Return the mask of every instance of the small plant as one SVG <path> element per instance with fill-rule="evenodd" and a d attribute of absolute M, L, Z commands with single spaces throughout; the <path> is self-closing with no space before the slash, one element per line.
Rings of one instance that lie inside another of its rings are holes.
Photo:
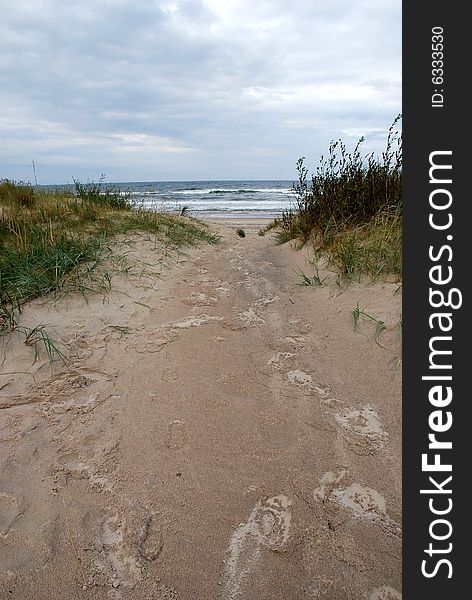
<path fill-rule="evenodd" d="M 277 218 L 272 221 L 259 230 L 258 234 L 259 236 L 263 236 L 269 231 L 276 228 L 280 226 L 280 220 Z"/>
<path fill-rule="evenodd" d="M 60 358 L 65 364 L 66 358 L 63 352 L 59 349 L 57 345 L 45 330 L 45 325 L 40 324 L 35 327 L 31 328 L 19 325 L 18 320 L 19 309 L 15 308 L 9 308 L 6 304 L 0 305 L 0 336 L 9 334 L 16 332 L 24 336 L 24 343 L 28 346 L 33 347 L 35 352 L 35 361 L 39 355 L 39 347 L 42 346 L 45 350 L 51 363 L 57 358 Z"/>
<path fill-rule="evenodd" d="M 116 325 L 111 325 L 110 328 L 111 329 L 116 332 L 120 334 L 120 338 L 130 333 L 130 327 L 126 326 Z"/>
<path fill-rule="evenodd" d="M 374 333 L 374 338 L 376 343 L 383 348 L 386 349 L 379 341 L 381 333 L 386 329 L 385 323 L 381 320 L 376 318 L 371 315 L 360 309 L 358 301 L 355 308 L 352 312 L 352 317 L 353 315 L 355 329 L 357 329 L 360 317 L 363 316 L 368 319 L 373 321 L 377 325 Z"/>
<path fill-rule="evenodd" d="M 10 308 L 7 304 L 0 304 L 0 335 L 13 331 L 17 326 L 17 312 L 14 308 Z"/>
<path fill-rule="evenodd" d="M 322 286 L 327 277 L 321 279 L 317 267 L 314 274 L 311 278 L 307 275 L 301 270 L 300 269 L 300 274 L 302 278 L 302 282 L 301 285 L 308 286 Z"/>
<path fill-rule="evenodd" d="M 190 207 L 187 205 L 185 205 L 181 207 L 179 212 L 180 216 L 186 216 L 188 212 Z"/>
<path fill-rule="evenodd" d="M 39 355 L 39 345 L 44 348 L 51 364 L 57 358 L 61 359 L 63 363 L 67 362 L 65 354 L 59 349 L 57 345 L 45 330 L 45 325 L 41 324 L 33 328 L 21 327 L 23 326 L 17 326 L 16 330 L 24 335 L 25 337 L 24 343 L 29 346 L 33 347 L 35 352 L 35 361 Z"/>
<path fill-rule="evenodd" d="M 246 236 L 246 234 L 244 230 L 245 229 L 239 228 L 236 230 L 236 234 L 241 238 L 245 238 Z"/>
<path fill-rule="evenodd" d="M 281 245 L 291 240 L 293 237 L 290 232 L 285 229 L 280 229 L 276 231 L 275 236 L 277 244 Z"/>

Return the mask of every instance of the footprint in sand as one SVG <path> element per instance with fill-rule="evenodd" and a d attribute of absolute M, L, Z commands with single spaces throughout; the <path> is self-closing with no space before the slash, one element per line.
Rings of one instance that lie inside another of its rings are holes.
<path fill-rule="evenodd" d="M 264 548 L 270 551 L 280 551 L 287 542 L 289 537 L 291 518 L 291 500 L 282 494 L 266 499 L 260 499 L 252 511 L 246 523 L 241 523 L 231 537 L 228 550 L 229 556 L 225 562 L 227 581 L 224 598 L 232 600 L 240 596 L 243 581 L 253 572 Z"/>
<path fill-rule="evenodd" d="M 313 383 L 313 379 L 312 376 L 300 370 L 292 370 L 287 373 L 287 377 L 290 382 L 298 385 L 307 386 Z"/>
<path fill-rule="evenodd" d="M 356 515 L 364 518 L 371 519 L 386 515 L 386 503 L 384 498 L 379 492 L 372 488 L 359 484 L 361 483 L 354 482 L 344 489 L 337 489 L 332 492 L 332 496 L 343 506 L 348 509 Z"/>
<path fill-rule="evenodd" d="M 223 284 L 215 288 L 215 292 L 220 296 L 228 296 L 231 291 L 231 290 L 228 286 L 227 288 L 228 282 L 223 282 Z"/>
<path fill-rule="evenodd" d="M 20 574 L 31 574 L 35 568 L 41 569 L 46 567 L 54 552 L 57 544 L 58 508 L 56 504 L 50 501 L 49 495 L 50 489 L 48 483 L 44 483 L 33 477 L 25 478 L 25 471 L 21 461 L 13 466 L 2 466 L 2 472 L 5 482 L 10 481 L 8 488 L 0 491 L 0 544 L 2 548 L 2 568 L 0 574 L 0 590 L 8 572 Z M 0 597 L 5 598 L 0 591 Z"/>
<path fill-rule="evenodd" d="M 289 352 L 278 352 L 268 359 L 267 364 L 273 367 L 278 370 L 282 370 L 285 364 L 291 360 L 297 354 Z"/>
<path fill-rule="evenodd" d="M 139 544 L 138 549 L 141 557 L 147 561 L 153 561 L 157 559 L 161 552 L 163 547 L 163 540 L 161 531 L 154 516 L 150 515 L 142 527 L 139 539 Z"/>
<path fill-rule="evenodd" d="M 320 480 L 320 485 L 314 492 L 314 498 L 324 501 L 329 498 L 334 488 L 343 481 L 347 474 L 347 470 L 343 469 L 337 473 L 330 471 L 325 473 Z"/>
<path fill-rule="evenodd" d="M 302 336 L 295 335 L 293 336 L 286 336 L 282 338 L 281 337 L 282 342 L 288 343 L 289 344 L 295 349 L 301 349 L 305 347 L 306 345 L 306 341 L 304 337 Z"/>
<path fill-rule="evenodd" d="M 157 353 L 161 351 L 167 344 L 173 340 L 172 336 L 149 336 L 146 341 L 141 335 L 134 342 L 129 343 L 128 347 L 134 349 L 138 353 L 142 354 Z"/>
<path fill-rule="evenodd" d="M 353 482 L 345 486 L 341 486 L 348 476 L 348 472 L 344 469 L 336 473 L 330 471 L 324 474 L 320 480 L 320 486 L 314 490 L 314 500 L 322 502 L 326 510 L 329 510 L 330 504 L 334 502 L 337 506 L 348 510 L 352 516 L 367 522 L 374 523 L 390 534 L 396 537 L 401 537 L 401 527 L 397 521 L 390 517 L 385 498 L 381 493 L 374 489 L 357 482 Z"/>
<path fill-rule="evenodd" d="M 175 367 L 173 366 L 169 366 L 164 369 L 161 377 L 162 381 L 166 382 L 167 383 L 173 383 L 179 380 L 180 374 L 179 370 Z"/>
<path fill-rule="evenodd" d="M 23 498 L 12 493 L 6 492 L 0 492 L 0 536 L 3 537 L 7 536 L 13 524 L 23 513 L 25 509 L 25 506 Z"/>
<path fill-rule="evenodd" d="M 121 520 L 117 514 L 105 519 L 99 526 L 97 544 L 100 554 L 97 567 L 104 572 L 112 583 L 113 588 L 125 587 L 126 588 L 132 588 L 142 577 L 142 571 L 139 561 L 137 550 L 133 550 L 132 546 L 127 538 L 128 529 L 124 520 Z"/>
<path fill-rule="evenodd" d="M 177 450 L 183 447 L 185 441 L 186 433 L 185 429 L 185 425 L 183 421 L 177 419 L 170 422 L 168 426 L 168 430 L 165 443 L 168 448 L 172 450 Z"/>
<path fill-rule="evenodd" d="M 334 415 L 337 423 L 342 429 L 348 440 L 358 451 L 364 449 L 364 453 L 369 453 L 373 450 L 377 450 L 383 447 L 389 436 L 383 429 L 377 412 L 369 406 L 360 409 L 346 408 Z"/>
<path fill-rule="evenodd" d="M 109 476 L 97 470 L 91 465 L 76 458 L 75 459 L 73 454 L 69 455 L 67 454 L 59 458 L 59 465 L 54 468 L 54 478 L 58 486 L 65 485 L 68 478 L 77 479 L 82 479 L 87 480 L 90 485 L 97 491 L 112 492 L 114 487 L 112 481 Z"/>
<path fill-rule="evenodd" d="M 221 321 L 222 317 L 213 316 L 205 314 L 201 314 L 194 317 L 188 317 L 179 321 L 169 323 L 169 327 L 172 329 L 186 329 L 203 325 L 208 323 L 212 321 Z"/>
<path fill-rule="evenodd" d="M 326 386 L 318 384 L 313 381 L 313 377 L 305 372 L 297 369 L 286 372 L 287 377 L 290 383 L 306 387 L 309 387 L 312 392 L 318 396 L 324 398 L 329 395 L 329 388 Z"/>
<path fill-rule="evenodd" d="M 257 308 L 263 308 L 276 301 L 279 298 L 276 296 L 270 299 L 265 297 L 262 297 L 252 303 L 252 307 L 253 306 Z"/>
<path fill-rule="evenodd" d="M 92 585 L 110 586 L 106 594 L 106 598 L 121 598 L 122 589 L 132 590 L 146 575 L 146 569 L 160 557 L 164 543 L 163 527 L 156 511 L 141 507 L 121 495 L 116 504 L 98 512 L 88 511 L 82 520 L 83 530 L 81 534 L 83 538 L 81 543 L 85 544 L 89 553 L 83 563 L 84 573 Z"/>
<path fill-rule="evenodd" d="M 254 327 L 261 324 L 265 323 L 265 319 L 258 315 L 255 309 L 262 309 L 277 300 L 277 296 L 271 299 L 264 297 L 262 297 L 252 302 L 248 309 L 238 314 L 238 318 L 245 323 L 246 327 Z"/>
<path fill-rule="evenodd" d="M 265 320 L 258 315 L 256 313 L 252 307 L 249 307 L 248 309 L 238 314 L 238 318 L 248 327 L 254 327 L 261 324 L 265 323 Z"/>
<path fill-rule="evenodd" d="M 401 600 L 402 596 L 400 592 L 393 588 L 387 585 L 384 585 L 372 591 L 368 596 L 368 600 Z"/>
<path fill-rule="evenodd" d="M 184 303 L 189 305 L 202 307 L 205 306 L 211 306 L 217 303 L 218 299 L 215 297 L 210 297 L 206 296 L 203 292 L 194 292 L 188 296 Z"/>

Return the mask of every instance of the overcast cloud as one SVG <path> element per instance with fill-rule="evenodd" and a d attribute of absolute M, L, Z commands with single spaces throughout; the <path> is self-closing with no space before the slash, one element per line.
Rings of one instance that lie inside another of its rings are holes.
<path fill-rule="evenodd" d="M 108 181 L 294 178 L 296 158 L 305 155 L 312 170 L 332 138 L 355 142 L 360 135 L 367 136 L 365 150 L 382 151 L 386 129 L 401 110 L 401 3 L 397 0 L 205 0 L 0 0 L 0 178 L 33 180 L 31 160 L 35 160 L 39 183 L 62 183 L 74 177 L 96 179 L 104 172 Z"/>

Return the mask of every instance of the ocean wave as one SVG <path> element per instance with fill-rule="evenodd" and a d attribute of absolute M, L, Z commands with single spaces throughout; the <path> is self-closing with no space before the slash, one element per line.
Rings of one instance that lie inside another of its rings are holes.
<path fill-rule="evenodd" d="M 217 194 L 221 195 L 228 194 L 268 194 L 275 193 L 284 195 L 293 193 L 293 189 L 270 188 L 248 189 L 242 189 L 238 188 L 230 189 L 204 188 L 202 189 L 196 189 L 174 190 L 169 193 L 176 195 L 196 195 Z"/>
<path fill-rule="evenodd" d="M 216 213 L 227 215 L 234 213 L 256 213 L 271 215 L 278 215 L 295 204 L 296 195 L 290 181 L 279 182 L 275 181 L 258 182 L 245 181 L 241 180 L 232 182 L 207 181 L 203 182 L 146 182 L 122 185 L 123 194 L 127 194 L 132 205 L 147 210 L 178 212 L 185 205 L 188 211 L 197 215 Z"/>
<path fill-rule="evenodd" d="M 286 202 L 278 201 L 258 201 L 254 202 L 233 200 L 226 202 L 210 202 L 198 201 L 190 202 L 186 205 L 189 211 L 203 212 L 208 211 L 276 211 L 280 212 L 289 207 Z M 150 201 L 144 200 L 143 205 L 146 208 L 155 208 L 164 209 L 177 210 L 184 204 L 172 200 Z"/>
<path fill-rule="evenodd" d="M 143 190 L 139 191 L 121 191 L 118 193 L 122 196 L 134 196 L 138 197 L 153 196 L 162 196 L 163 192 L 154 190 L 150 191 L 146 191 Z"/>
<path fill-rule="evenodd" d="M 236 214 L 243 214 L 260 213 L 272 215 L 281 214 L 283 208 L 279 207 L 247 207 L 227 207 L 206 205 L 206 206 L 195 207 L 193 206 L 188 208 L 189 214 L 198 214 L 200 213 L 205 214 L 209 213 Z M 146 210 L 156 210 L 156 208 L 164 212 L 181 212 L 181 206 L 173 204 L 162 204 L 164 205 L 147 204 L 142 207 Z"/>

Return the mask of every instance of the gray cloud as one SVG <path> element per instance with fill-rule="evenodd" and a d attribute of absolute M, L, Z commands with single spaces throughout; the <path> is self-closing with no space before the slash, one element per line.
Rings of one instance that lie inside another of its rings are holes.
<path fill-rule="evenodd" d="M 147 0 L 81 0 L 24 0 L 20 3 L 3 2 L 0 26 L 0 177 L 31 179 L 31 159 L 35 159 L 41 182 L 63 182 L 74 176 L 96 178 L 104 171 L 109 180 L 202 179 L 294 177 L 294 161 L 305 154 L 313 166 L 332 139 L 340 137 L 354 142 L 361 135 L 367 135 L 366 150 L 382 150 L 386 129 L 401 108 L 401 4 L 393 1 L 299 0 L 295 3 L 277 0 L 170 0 L 166 2 Z"/>

